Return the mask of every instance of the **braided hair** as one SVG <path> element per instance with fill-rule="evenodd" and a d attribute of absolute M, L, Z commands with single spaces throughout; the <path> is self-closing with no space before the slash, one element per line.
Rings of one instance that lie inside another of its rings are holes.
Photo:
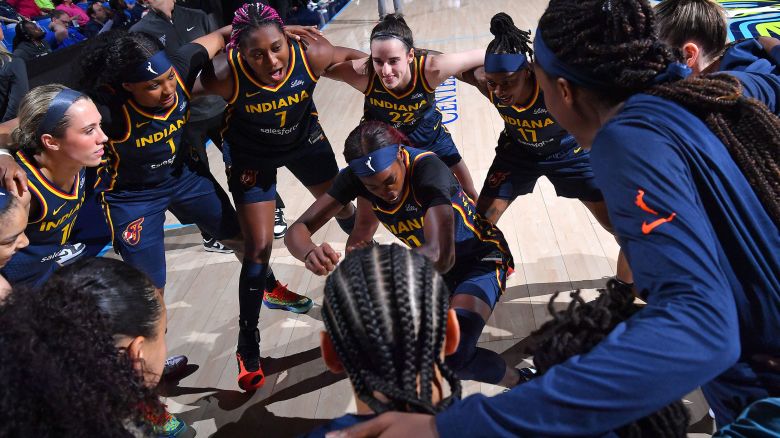
<path fill-rule="evenodd" d="M 359 398 L 378 414 L 391 410 L 433 414 L 443 410 L 461 396 L 461 383 L 440 357 L 446 333 L 449 292 L 442 278 L 427 258 L 400 246 L 394 244 L 375 246 L 351 252 L 327 279 L 324 291 L 323 319 L 335 350 L 349 376 Z M 432 399 L 435 367 L 448 382 L 451 394 L 434 406 Z M 387 400 L 377 399 L 375 392 L 381 393 Z"/>
<path fill-rule="evenodd" d="M 530 44 L 530 40 L 531 32 L 522 30 L 516 27 L 511 17 L 507 13 L 500 12 L 492 17 L 490 24 L 490 32 L 495 37 L 488 45 L 486 52 L 496 54 L 525 54 L 529 61 L 529 63 L 533 61 L 533 51 Z"/>
<path fill-rule="evenodd" d="M 280 32 L 284 33 L 284 22 L 275 9 L 265 4 L 259 3 L 246 3 L 236 10 L 232 22 L 232 30 L 229 43 L 227 45 L 227 49 L 233 49 L 239 47 L 250 32 L 263 26 L 270 25 L 276 26 Z"/>
<path fill-rule="evenodd" d="M 596 300 L 586 303 L 580 295 L 580 291 L 571 292 L 572 301 L 564 311 L 555 311 L 554 302 L 559 293 L 554 294 L 547 306 L 552 319 L 541 326 L 533 335 L 544 338 L 537 346 L 534 356 L 534 364 L 537 370 L 536 377 L 541 376 L 554 366 L 564 362 L 572 356 L 586 353 L 602 341 L 618 324 L 634 315 L 640 309 L 635 303 L 631 291 L 617 285 L 612 279 Z M 681 401 L 678 400 L 650 415 L 623 426 L 615 431 L 618 436 L 629 438 L 654 437 L 682 438 L 686 436 L 690 415 Z"/>
<path fill-rule="evenodd" d="M 124 333 L 116 330 L 115 321 L 129 319 L 124 313 L 110 314 L 116 301 L 148 302 L 148 292 L 132 288 L 140 283 L 149 283 L 141 273 L 133 268 L 125 268 L 132 276 L 113 270 L 114 278 L 89 277 L 85 275 L 80 282 L 71 281 L 72 276 L 60 271 L 38 290 L 14 290 L 0 308 L 0 344 L 3 352 L 0 362 L 0 436 L 47 436 L 91 437 L 97 434 L 106 437 L 132 437 L 129 428 L 146 423 L 148 416 L 162 416 L 163 407 L 153 388 L 146 385 L 142 376 L 135 370 L 133 359 L 115 346 L 114 335 Z M 140 319 L 158 321 L 162 316 L 162 310 L 157 298 L 153 296 L 155 306 L 146 306 L 146 313 L 136 312 Z M 89 259 L 99 265 L 114 267 L 123 262 L 107 259 Z M 80 268 L 69 268 L 69 274 L 77 274 Z M 151 432 L 140 426 L 143 437 Z"/>
<path fill-rule="evenodd" d="M 545 42 L 560 60 L 579 70 L 611 82 L 609 92 L 595 92 L 605 101 L 617 103 L 636 93 L 646 93 L 670 100 L 684 107 L 705 122 L 710 129 L 723 143 L 775 223 L 780 226 L 780 131 L 780 120 L 758 101 L 743 96 L 741 82 L 723 73 L 657 85 L 653 85 L 654 78 L 665 70 L 669 64 L 679 60 L 668 47 L 658 40 L 655 30 L 655 14 L 646 0 L 552 0 L 540 20 L 539 27 Z"/>
<path fill-rule="evenodd" d="M 82 76 L 81 85 L 90 95 L 102 88 L 107 88 L 117 92 L 123 92 L 122 84 L 125 71 L 138 64 L 147 60 L 162 48 L 157 40 L 148 34 L 128 31 L 123 29 L 115 29 L 98 35 L 94 38 L 90 39 L 81 56 L 80 65 Z"/>

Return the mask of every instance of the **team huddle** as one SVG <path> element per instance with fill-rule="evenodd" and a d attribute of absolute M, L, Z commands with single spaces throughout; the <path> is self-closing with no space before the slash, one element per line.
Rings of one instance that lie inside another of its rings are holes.
<path fill-rule="evenodd" d="M 5 188 L 0 197 L 0 214 L 15 255 L 1 260 L 6 292 L 21 286 L 40 288 L 62 275 L 55 258 L 68 241 L 81 206 L 93 199 L 100 201 L 116 252 L 154 286 L 162 303 L 167 278 L 163 227 L 168 210 L 182 223 L 192 223 L 233 250 L 240 263 L 236 385 L 251 392 L 265 385 L 258 325 L 261 306 L 303 314 L 312 308 L 313 300 L 288 289 L 270 268 L 278 168 L 286 167 L 316 199 L 288 229 L 284 242 L 291 254 L 317 275 L 328 275 L 323 306 L 323 359 L 333 372 L 347 372 L 355 390 L 359 410 L 311 433 L 313 437 L 354 425 L 347 436 L 524 436 L 599 435 L 612 431 L 621 436 L 685 436 L 690 418 L 680 398 L 700 385 L 724 434 L 750 404 L 777 396 L 780 385 L 780 196 L 779 41 L 769 38 L 726 44 L 725 35 L 684 21 L 702 19 L 684 8 L 696 5 L 725 22 L 708 0 L 666 0 L 654 9 L 644 0 L 551 0 L 534 34 L 517 28 L 508 14 L 498 12 L 489 23 L 493 39 L 486 48 L 445 54 L 415 47 L 412 31 L 400 15 L 387 15 L 370 31 L 370 53 L 334 45 L 312 29 L 285 25 L 274 9 L 262 3 L 247 3 L 235 12 L 232 24 L 168 53 L 148 34 L 111 31 L 91 39 L 81 62 L 81 91 L 54 84 L 32 88 L 20 104 L 18 118 L 0 125 L 0 134 L 12 131 L 14 155 L 0 157 Z M 477 342 L 511 276 L 515 262 L 497 222 L 516 198 L 531 193 L 541 176 L 548 177 L 558 196 L 580 200 L 621 246 L 616 274 L 596 301 L 587 304 L 579 297 L 540 329 L 532 368 L 517 368 Z M 479 193 L 436 104 L 434 90 L 452 76 L 476 88 L 494 107 L 504 124 L 488 174 Z M 339 170 L 334 149 L 320 123 L 313 95 L 321 76 L 346 83 L 364 94 L 364 115 L 342 146 L 347 167 Z M 226 101 L 220 143 L 233 203 L 187 140 L 192 99 L 217 95 Z M 312 236 L 333 218 L 348 237 L 344 256 Z M 460 380 L 474 380 L 509 388 L 497 397 L 476 395 L 460 401 Z M 378 245 L 373 238 L 380 224 L 407 246 Z"/>

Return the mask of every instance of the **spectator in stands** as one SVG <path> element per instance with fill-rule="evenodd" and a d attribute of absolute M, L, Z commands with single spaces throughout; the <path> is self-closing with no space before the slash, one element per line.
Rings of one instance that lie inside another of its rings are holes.
<path fill-rule="evenodd" d="M 11 6 L 21 15 L 29 19 L 32 19 L 44 16 L 44 14 L 35 2 L 34 0 L 7 0 L 7 3 Z"/>
<path fill-rule="evenodd" d="M 64 48 L 85 40 L 87 38 L 83 35 L 72 25 L 71 18 L 67 12 L 60 10 L 54 10 L 51 15 L 51 21 L 50 28 L 53 32 L 55 37 L 52 46 L 54 50 Z"/>
<path fill-rule="evenodd" d="M 112 29 L 128 29 L 138 21 L 141 17 L 141 11 L 144 8 L 136 2 L 133 9 L 130 8 L 124 0 L 110 0 L 109 5 L 113 14 L 113 24 Z M 137 14 L 132 13 L 134 9 L 139 9 Z M 88 8 L 88 14 L 92 20 L 92 18 Z"/>
<path fill-rule="evenodd" d="M 89 20 L 89 18 L 83 9 L 77 5 L 73 4 L 72 0 L 54 0 L 55 4 L 57 4 L 56 9 L 64 11 L 68 13 L 73 19 L 77 20 L 78 26 L 84 26 Z"/>
<path fill-rule="evenodd" d="M 52 1 L 53 0 L 34 0 L 37 6 L 45 13 L 50 14 L 54 9 L 55 11 L 55 6 Z"/>
<path fill-rule="evenodd" d="M 13 56 L 8 52 L 5 46 L 2 42 L 4 36 L 0 27 L 0 122 L 4 122 L 11 119 L 15 118 L 18 106 L 22 98 L 29 88 L 26 67 L 24 60 Z"/>
<path fill-rule="evenodd" d="M 46 55 L 52 52 L 52 48 L 46 40 L 46 32 L 36 23 L 32 21 L 24 20 L 16 26 L 16 34 L 13 41 L 14 55 L 28 62 L 38 57 Z"/>
<path fill-rule="evenodd" d="M 0 0 L 0 21 L 7 22 L 11 22 L 15 23 L 19 21 L 23 18 L 14 8 L 5 1 Z"/>
<path fill-rule="evenodd" d="M 81 28 L 81 32 L 88 38 L 91 38 L 105 30 L 106 31 L 113 27 L 114 22 L 109 18 L 110 11 L 103 6 L 100 2 L 93 2 L 88 7 L 86 12 L 90 20 Z M 120 11 L 115 15 L 125 17 L 124 12 Z"/>

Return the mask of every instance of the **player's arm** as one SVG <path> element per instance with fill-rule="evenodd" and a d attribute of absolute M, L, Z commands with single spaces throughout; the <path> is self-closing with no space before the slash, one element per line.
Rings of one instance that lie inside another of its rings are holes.
<path fill-rule="evenodd" d="M 425 212 L 423 230 L 426 242 L 415 250 L 423 254 L 431 260 L 438 271 L 442 273 L 449 271 L 455 262 L 455 235 L 453 210 L 451 200 L 454 193 L 458 188 L 449 168 L 435 156 L 429 156 L 421 159 L 416 163 L 411 183 L 417 200 L 421 203 Z"/>
<path fill-rule="evenodd" d="M 227 54 L 220 54 L 215 57 L 211 63 L 206 64 L 196 80 L 192 90 L 193 96 L 216 95 L 221 97 L 226 100 L 231 100 L 233 96 L 235 81 L 227 59 Z"/>
<path fill-rule="evenodd" d="M 649 290 L 648 304 L 628 320 L 616 326 L 614 330 L 588 353 L 575 356 L 553 367 L 543 375 L 494 397 L 478 394 L 467 398 L 436 415 L 434 424 L 430 418 L 414 414 L 393 413 L 362 424 L 344 436 L 402 436 L 412 426 L 420 429 L 414 436 L 520 436 L 601 435 L 657 410 L 722 374 L 738 360 L 740 353 L 740 334 L 735 302 L 719 254 L 719 249 L 695 188 L 686 176 L 685 162 L 664 137 L 646 136 L 647 128 L 614 132 L 613 145 L 625 144 L 625 139 L 642 139 L 642 144 L 652 144 L 653 148 L 639 148 L 611 147 L 601 142 L 593 149 L 592 162 L 598 185 L 602 188 L 616 231 L 629 255 L 636 285 Z M 641 200 L 659 215 L 642 210 L 637 204 L 638 186 L 646 193 Z M 655 222 L 656 218 L 668 218 L 674 212 L 675 218 L 666 222 Z"/>
<path fill-rule="evenodd" d="M 757 39 L 766 52 L 774 62 L 776 64 L 780 64 L 780 49 L 774 50 L 780 46 L 780 40 L 773 37 L 761 36 L 757 38 Z"/>
<path fill-rule="evenodd" d="M 285 244 L 292 255 L 299 260 L 304 261 L 306 268 L 318 275 L 325 275 L 334 269 L 341 256 L 326 243 L 318 246 L 312 240 L 312 235 L 339 212 L 346 205 L 358 196 L 359 181 L 349 169 L 345 169 L 338 174 L 328 192 L 319 197 L 289 228 L 285 237 Z"/>
<path fill-rule="evenodd" d="M 483 65 L 484 61 L 485 53 L 484 49 L 475 49 L 470 51 L 437 55 L 431 55 L 426 59 L 425 66 L 425 77 L 427 82 L 433 87 L 437 87 L 449 77 L 459 75 L 464 72 Z"/>
<path fill-rule="evenodd" d="M 471 85 L 478 89 L 484 96 L 489 96 L 487 84 L 487 79 L 485 75 L 484 66 L 480 66 L 470 70 L 465 71 L 458 75 L 456 75 L 457 79 L 463 82 Z"/>
<path fill-rule="evenodd" d="M 369 57 L 362 58 L 343 62 L 333 65 L 326 70 L 323 75 L 328 78 L 344 82 L 351 86 L 362 93 L 368 88 L 368 83 L 369 79 L 366 68 L 366 63 L 371 61 Z"/>
<path fill-rule="evenodd" d="M 232 31 L 232 24 L 219 29 L 216 31 L 198 38 L 192 41 L 193 43 L 198 44 L 204 47 L 208 53 L 208 57 L 212 58 L 223 50 L 227 41 L 229 41 L 230 35 Z"/>
<path fill-rule="evenodd" d="M 4 188 L 19 196 L 21 196 L 28 191 L 26 174 L 14 159 L 9 150 L 13 145 L 11 134 L 18 125 L 18 118 L 14 118 L 0 124 L 0 182 Z"/>
<path fill-rule="evenodd" d="M 373 244 L 373 237 L 379 225 L 379 221 L 373 211 L 370 201 L 360 195 L 357 199 L 357 207 L 355 225 L 347 240 L 345 253 L 347 254 L 356 249 L 362 248 Z"/>
<path fill-rule="evenodd" d="M 325 275 L 334 270 L 340 258 L 340 254 L 333 250 L 328 243 L 315 244 L 312 239 L 312 235 L 324 225 L 342 209 L 344 205 L 327 193 L 319 197 L 289 228 L 285 237 L 285 244 L 292 255 L 305 263 L 305 267 L 317 275 Z"/>
<path fill-rule="evenodd" d="M 438 205 L 428 208 L 425 213 L 425 224 L 423 229 L 425 237 L 425 243 L 414 250 L 429 258 L 433 262 L 435 269 L 441 273 L 446 273 L 451 269 L 455 262 L 454 222 L 453 213 L 451 205 Z"/>
<path fill-rule="evenodd" d="M 362 92 L 367 86 L 367 80 L 364 75 L 360 75 L 361 70 L 360 66 L 364 65 L 368 55 L 360 51 L 354 49 L 338 46 L 333 46 L 328 40 L 323 37 L 315 41 L 306 48 L 306 54 L 314 73 L 318 75 L 324 75 L 332 79 L 344 81 L 352 86 Z"/>

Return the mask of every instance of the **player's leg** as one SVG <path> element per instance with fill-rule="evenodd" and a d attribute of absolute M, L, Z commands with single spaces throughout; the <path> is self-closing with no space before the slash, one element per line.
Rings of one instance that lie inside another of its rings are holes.
<path fill-rule="evenodd" d="M 314 130 L 321 135 L 312 135 L 313 141 L 304 145 L 299 153 L 286 162 L 286 166 L 293 174 L 308 190 L 316 198 L 327 192 L 339 171 L 337 163 L 331 145 L 318 125 Z M 356 208 L 350 203 L 337 213 L 335 217 L 338 224 L 345 233 L 349 234 L 354 226 Z"/>
<path fill-rule="evenodd" d="M 236 211 L 233 207 L 228 196 L 210 172 L 202 165 L 194 165 L 194 172 L 186 171 L 183 182 L 179 185 L 169 206 L 169 210 L 178 218 L 181 223 L 193 223 L 216 239 L 222 242 L 234 252 L 239 261 L 243 261 L 244 242 Z"/>
<path fill-rule="evenodd" d="M 596 184 L 590 162 L 589 152 L 576 145 L 558 154 L 551 159 L 540 164 L 544 173 L 554 186 L 558 196 L 579 199 L 591 212 L 604 229 L 612 233 L 612 227 L 602 195 Z M 633 282 L 633 277 L 622 249 L 618 255 L 616 274 L 618 280 L 630 286 Z"/>
<path fill-rule="evenodd" d="M 135 267 L 146 274 L 163 295 L 166 281 L 166 266 L 164 244 L 164 233 L 165 211 L 169 201 L 169 196 L 165 194 L 154 200 L 149 201 L 145 196 L 137 200 L 129 199 L 125 196 L 108 193 L 103 196 L 103 205 L 107 221 L 112 231 L 112 239 L 114 247 L 125 262 Z M 170 356 L 166 361 L 162 377 L 175 380 L 185 371 L 188 360 L 186 356 L 180 355 Z"/>
<path fill-rule="evenodd" d="M 510 165 L 504 157 L 497 154 L 489 170 L 478 199 L 476 207 L 478 213 L 493 224 L 497 224 L 500 218 L 515 198 L 532 192 L 539 175 L 532 167 Z"/>
<path fill-rule="evenodd" d="M 614 235 L 611 223 L 607 213 L 606 203 L 602 200 L 597 202 L 586 201 L 582 201 L 583 203 L 593 215 L 602 227 Z M 627 285 L 633 285 L 633 275 L 630 268 L 624 253 L 622 249 L 618 252 L 618 257 L 616 271 L 616 278 Z"/>
<path fill-rule="evenodd" d="M 273 308 L 283 308 L 296 312 L 306 312 L 312 305 L 311 300 L 294 293 L 277 283 L 281 287 L 268 290 L 267 283 L 273 238 L 276 169 L 272 167 L 260 169 L 242 168 L 234 166 L 228 171 L 228 184 L 236 205 L 236 209 L 244 238 L 244 254 L 239 283 L 239 331 L 237 353 L 237 359 L 239 371 L 238 383 L 241 388 L 248 391 L 256 390 L 264 384 L 264 375 L 260 365 L 259 332 L 258 328 L 259 314 L 262 302 Z"/>
<path fill-rule="evenodd" d="M 478 262 L 463 273 L 453 272 L 446 275 L 448 279 L 454 276 L 461 276 L 465 278 L 455 285 L 450 307 L 454 309 L 457 315 L 461 336 L 457 351 L 446 358 L 447 365 L 452 368 L 460 379 L 477 381 L 509 387 L 517 385 L 521 379 L 518 371 L 508 366 L 502 357 L 494 351 L 476 346 L 479 338 L 489 317 L 505 286 L 506 276 L 506 266 L 493 262 Z"/>

